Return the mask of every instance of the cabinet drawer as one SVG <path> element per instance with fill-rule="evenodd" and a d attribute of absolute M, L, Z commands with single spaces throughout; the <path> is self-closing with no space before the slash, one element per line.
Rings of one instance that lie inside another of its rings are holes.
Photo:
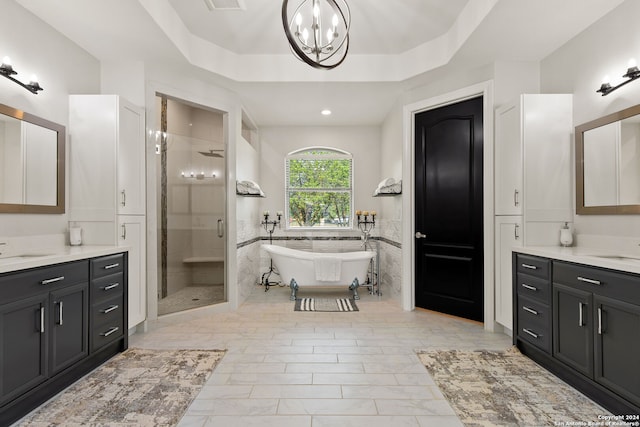
<path fill-rule="evenodd" d="M 101 278 L 93 280 L 91 284 L 91 303 L 92 305 L 112 298 L 116 296 L 122 296 L 124 289 L 124 273 L 118 273 Z"/>
<path fill-rule="evenodd" d="M 115 319 L 111 322 L 95 327 L 92 332 L 92 343 L 91 347 L 93 352 L 105 345 L 115 341 L 122 337 L 124 332 L 123 323 L 123 318 L 121 315 L 119 318 Z"/>
<path fill-rule="evenodd" d="M 91 314 L 92 318 L 92 328 L 96 330 L 103 325 L 116 323 L 118 319 L 123 317 L 123 299 L 122 294 L 113 298 L 103 302 L 101 302 L 92 306 Z"/>
<path fill-rule="evenodd" d="M 4 303 L 21 299 L 45 291 L 50 291 L 71 285 L 88 281 L 88 261 L 84 260 L 50 266 L 42 267 L 16 272 L 12 272 L 0 275 L 0 300 Z"/>
<path fill-rule="evenodd" d="M 516 290 L 517 294 L 538 300 L 545 304 L 549 304 L 551 292 L 549 280 L 545 279 L 541 279 L 527 274 L 518 273 L 516 277 L 517 282 L 516 285 Z"/>
<path fill-rule="evenodd" d="M 519 254 L 517 254 L 516 259 L 516 266 L 517 272 L 521 273 L 525 273 L 533 276 L 545 279 L 549 279 L 550 264 L 550 260 L 534 256 Z"/>
<path fill-rule="evenodd" d="M 629 273 L 620 272 L 577 264 L 556 261 L 554 263 L 553 276 L 553 282 L 563 284 L 612 298 L 628 302 L 633 304 L 640 305 L 640 276 Z"/>
<path fill-rule="evenodd" d="M 95 258 L 91 260 L 91 264 L 92 278 L 98 278 L 124 271 L 124 254 L 118 254 Z"/>
<path fill-rule="evenodd" d="M 521 323 L 530 324 L 537 323 L 546 330 L 548 336 L 551 329 L 551 313 L 550 306 L 541 303 L 535 300 L 521 296 L 517 298 L 518 304 L 518 318 Z"/>
<path fill-rule="evenodd" d="M 551 335 L 550 324 L 539 319 L 535 316 L 522 316 L 523 309 L 519 305 L 518 332 L 518 338 L 535 345 L 549 354 L 551 350 Z"/>

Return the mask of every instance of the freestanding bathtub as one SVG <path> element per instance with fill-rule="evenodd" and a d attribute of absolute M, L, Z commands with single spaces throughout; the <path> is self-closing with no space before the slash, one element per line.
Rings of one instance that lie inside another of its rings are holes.
<path fill-rule="evenodd" d="M 359 299 L 358 290 L 359 284 L 365 282 L 370 261 L 375 256 L 375 252 L 369 251 L 361 251 L 337 253 L 323 253 L 303 251 L 275 245 L 261 245 L 268 252 L 284 283 L 289 283 L 291 290 L 290 300 L 295 300 L 299 286 L 326 286 L 349 285 L 349 290 L 352 290 L 354 299 Z"/>

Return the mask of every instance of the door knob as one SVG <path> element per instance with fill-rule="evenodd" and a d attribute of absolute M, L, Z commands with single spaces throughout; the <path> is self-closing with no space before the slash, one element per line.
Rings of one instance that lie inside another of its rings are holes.
<path fill-rule="evenodd" d="M 424 238 L 426 238 L 426 235 L 420 232 L 416 232 L 415 234 L 415 238 L 419 239 Z"/>

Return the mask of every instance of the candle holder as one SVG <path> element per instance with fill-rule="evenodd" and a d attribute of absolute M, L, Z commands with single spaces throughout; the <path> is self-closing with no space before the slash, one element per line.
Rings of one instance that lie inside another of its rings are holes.
<path fill-rule="evenodd" d="M 360 211 L 358 210 L 354 213 L 356 214 L 357 222 L 358 227 L 363 234 L 363 245 L 366 247 L 372 230 L 375 228 L 375 218 L 377 213 L 374 211 Z"/>
<path fill-rule="evenodd" d="M 376 224 L 376 217 L 377 213 L 374 211 L 362 211 L 358 210 L 355 212 L 357 225 L 362 234 L 363 246 L 365 250 L 375 251 L 376 255 L 375 262 L 372 258 L 369 268 L 369 273 L 366 282 L 363 286 L 370 288 L 370 294 L 375 295 L 381 295 L 378 284 L 379 276 L 379 258 L 378 260 L 379 248 L 377 242 L 375 242 L 375 248 L 370 239 L 371 233 Z"/>
<path fill-rule="evenodd" d="M 277 219 L 271 220 L 269 219 L 270 215 L 270 211 L 264 211 L 262 215 L 264 217 L 260 224 L 264 227 L 265 231 L 269 233 L 269 244 L 272 244 L 272 236 L 275 230 L 276 226 L 280 229 L 281 227 L 281 219 L 283 214 L 280 210 L 276 214 Z M 261 278 L 261 282 L 265 287 L 265 292 L 269 290 L 271 283 L 276 284 L 280 282 L 270 282 L 269 280 L 272 273 L 279 274 L 276 270 L 273 265 L 273 261 L 271 258 L 270 263 L 270 267 L 268 271 L 263 274 Z"/>

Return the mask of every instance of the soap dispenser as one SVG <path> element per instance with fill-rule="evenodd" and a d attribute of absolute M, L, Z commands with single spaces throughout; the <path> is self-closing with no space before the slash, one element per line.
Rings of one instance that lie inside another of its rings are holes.
<path fill-rule="evenodd" d="M 573 238 L 571 230 L 568 225 L 568 222 L 564 222 L 566 223 L 561 227 L 560 232 L 560 243 L 563 247 L 567 247 L 571 246 L 573 242 Z"/>

